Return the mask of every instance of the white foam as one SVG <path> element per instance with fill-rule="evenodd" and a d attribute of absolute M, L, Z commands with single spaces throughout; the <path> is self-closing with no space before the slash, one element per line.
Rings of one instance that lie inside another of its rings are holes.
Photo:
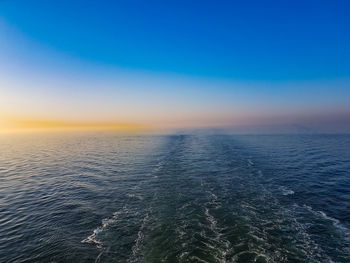
<path fill-rule="evenodd" d="M 320 211 L 316 211 L 312 209 L 312 207 L 305 205 L 303 206 L 308 209 L 312 213 L 322 217 L 323 218 L 332 222 L 333 226 L 334 226 L 338 229 L 343 232 L 347 241 L 350 241 L 350 229 L 349 229 L 345 226 L 337 219 L 329 216 L 324 212 L 319 210 Z"/>
<path fill-rule="evenodd" d="M 198 262 L 209 263 L 209 262 L 200 258 L 196 256 L 192 256 L 191 259 L 192 260 L 194 261 L 192 262 Z"/>
<path fill-rule="evenodd" d="M 93 243 L 97 245 L 95 246 L 102 247 L 102 242 L 98 239 L 98 235 L 105 230 L 108 226 L 116 221 L 119 213 L 117 212 L 115 212 L 112 218 L 106 218 L 102 220 L 102 225 L 93 230 L 93 233 L 86 238 L 81 241 L 83 243 Z"/>
<path fill-rule="evenodd" d="M 254 162 L 250 159 L 247 160 L 249 166 L 255 165 L 254 164 Z"/>
<path fill-rule="evenodd" d="M 249 204 L 245 202 L 242 202 L 241 205 L 241 207 L 246 208 L 248 208 L 250 210 L 256 211 L 257 209 Z"/>
<path fill-rule="evenodd" d="M 143 197 L 139 195 L 133 194 L 127 194 L 126 193 L 127 197 L 137 199 L 139 200 L 143 200 Z"/>
<path fill-rule="evenodd" d="M 280 188 L 282 192 L 282 195 L 286 196 L 289 195 L 293 195 L 295 192 L 293 190 L 289 189 L 284 186 L 281 186 Z"/>
<path fill-rule="evenodd" d="M 149 213 L 147 213 L 143 219 L 136 238 L 134 246 L 133 245 L 132 250 L 133 256 L 136 256 L 138 252 L 139 251 L 141 246 L 144 239 L 144 236 L 143 231 L 149 219 Z"/>
<path fill-rule="evenodd" d="M 209 209 L 205 207 L 205 213 L 206 217 L 210 224 L 210 229 L 215 233 L 215 237 L 213 238 L 207 236 L 206 237 L 204 229 L 200 235 L 206 238 L 206 239 L 215 243 L 224 244 L 224 245 L 226 249 L 220 249 L 219 246 L 214 246 L 210 244 L 207 242 L 202 242 L 209 248 L 215 250 L 220 253 L 218 257 L 214 255 L 215 259 L 219 262 L 226 262 L 225 258 L 227 254 L 229 250 L 230 251 L 231 244 L 228 240 L 224 239 L 223 240 L 223 236 L 221 232 L 222 229 L 218 227 L 218 223 L 214 216 L 210 214 Z"/>
<path fill-rule="evenodd" d="M 188 255 L 190 253 L 186 251 L 184 252 L 182 252 L 179 256 L 180 260 L 181 259 Z M 187 245 L 186 243 L 185 245 Z M 183 245 L 182 247 L 184 247 Z"/>
<path fill-rule="evenodd" d="M 213 216 L 209 213 L 209 209 L 207 208 L 205 208 L 205 214 L 207 219 L 210 223 L 210 228 L 214 231 L 217 227 L 217 222 Z"/>

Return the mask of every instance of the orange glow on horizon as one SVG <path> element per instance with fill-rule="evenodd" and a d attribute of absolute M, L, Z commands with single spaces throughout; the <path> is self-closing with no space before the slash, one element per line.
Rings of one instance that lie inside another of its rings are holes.
<path fill-rule="evenodd" d="M 27 118 L 11 117 L 3 115 L 0 115 L 0 133 L 8 133 L 29 132 L 52 131 L 85 131 L 83 130 L 90 131 L 108 130 L 111 131 L 134 132 L 142 131 L 151 129 L 151 127 L 135 123 L 115 122 L 97 122 L 99 121 L 91 122 L 87 122 L 56 120 L 33 118 Z"/>

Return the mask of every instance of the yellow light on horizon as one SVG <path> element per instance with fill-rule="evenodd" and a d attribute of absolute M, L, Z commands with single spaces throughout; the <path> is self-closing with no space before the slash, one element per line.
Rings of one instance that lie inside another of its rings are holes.
<path fill-rule="evenodd" d="M 9 133 L 26 132 L 49 131 L 95 131 L 104 130 L 129 132 L 133 132 L 146 130 L 150 130 L 152 128 L 145 125 L 134 123 L 117 122 L 113 121 L 109 122 L 100 122 L 74 121 L 54 120 L 34 118 L 26 118 L 12 117 L 1 115 L 0 118 L 0 133 Z"/>

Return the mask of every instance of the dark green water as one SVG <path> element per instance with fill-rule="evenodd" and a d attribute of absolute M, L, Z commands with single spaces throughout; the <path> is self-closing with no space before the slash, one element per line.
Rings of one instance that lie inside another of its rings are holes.
<path fill-rule="evenodd" d="M 187 135 L 157 136 L 63 135 L 35 136 L 0 137 L 0 262 L 350 262 L 350 136 L 343 135 L 221 136 Z"/>

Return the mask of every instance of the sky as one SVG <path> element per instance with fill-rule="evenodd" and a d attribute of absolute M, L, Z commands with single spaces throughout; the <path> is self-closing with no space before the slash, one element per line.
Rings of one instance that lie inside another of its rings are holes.
<path fill-rule="evenodd" d="M 331 132 L 350 132 L 350 1 L 297 0 L 289 1 L 81 1 L 39 1 L 1 0 L 0 5 L 0 131 L 47 129 L 109 129 L 114 130 L 220 128 L 281 125 L 302 127 Z"/>

